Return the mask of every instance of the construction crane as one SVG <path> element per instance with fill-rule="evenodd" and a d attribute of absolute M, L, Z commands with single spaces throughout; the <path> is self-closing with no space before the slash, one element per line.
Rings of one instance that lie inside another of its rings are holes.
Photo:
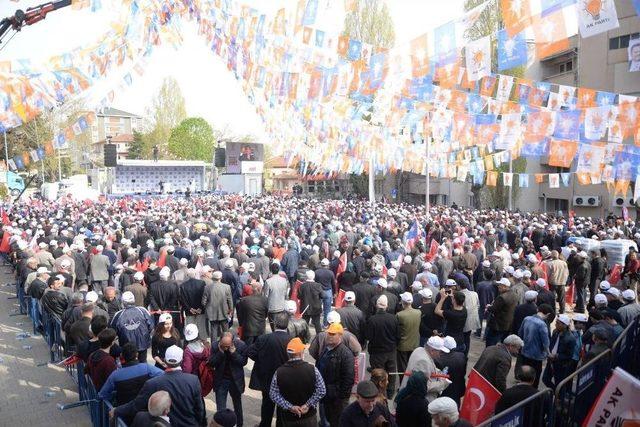
<path fill-rule="evenodd" d="M 57 1 L 53 1 L 29 8 L 25 11 L 18 9 L 13 16 L 7 17 L 0 20 L 0 43 L 2 43 L 7 32 L 12 29 L 18 32 L 25 26 L 32 25 L 46 18 L 48 13 L 71 5 L 72 0 L 59 0 Z"/>

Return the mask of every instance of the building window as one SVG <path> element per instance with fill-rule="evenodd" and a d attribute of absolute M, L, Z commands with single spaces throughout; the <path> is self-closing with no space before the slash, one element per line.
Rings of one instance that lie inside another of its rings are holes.
<path fill-rule="evenodd" d="M 573 60 L 569 60 L 569 61 L 559 64 L 559 73 L 563 73 L 572 71 L 573 69 Z"/>
<path fill-rule="evenodd" d="M 631 34 L 615 37 L 609 39 L 609 50 L 622 49 L 626 49 L 629 45 L 629 41 L 636 38 L 640 37 L 640 33 L 633 33 Z"/>

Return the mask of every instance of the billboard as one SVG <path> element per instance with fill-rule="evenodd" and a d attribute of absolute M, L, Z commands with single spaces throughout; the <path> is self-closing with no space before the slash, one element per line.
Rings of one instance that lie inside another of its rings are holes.
<path fill-rule="evenodd" d="M 264 146 L 261 144 L 233 142 L 226 142 L 226 169 L 227 173 L 236 174 L 243 173 L 242 163 L 246 161 L 249 162 L 264 162 Z"/>

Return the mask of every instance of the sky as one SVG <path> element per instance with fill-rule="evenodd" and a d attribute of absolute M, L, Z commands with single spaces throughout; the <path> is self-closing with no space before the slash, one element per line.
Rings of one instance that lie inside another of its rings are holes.
<path fill-rule="evenodd" d="M 184 42 L 179 50 L 164 46 L 155 49 L 148 62 L 145 74 L 137 79 L 124 91 L 116 93 L 112 107 L 143 115 L 164 78 L 170 76 L 176 77 L 185 98 L 188 116 L 203 116 L 217 129 L 226 127 L 236 136 L 253 135 L 261 142 L 267 142 L 262 123 L 243 93 L 239 84 L 220 59 L 209 50 L 202 38 L 197 35 L 195 26 L 187 23 L 184 28 Z M 50 13 L 45 20 L 25 28 L 4 46 L 0 45 L 0 60 L 28 58 L 35 61 L 93 43 L 109 29 L 109 23 L 118 16 L 114 8 L 104 7 L 101 11 L 93 13 L 87 10 L 75 11 L 68 8 Z M 403 44 L 420 35 L 461 15 L 463 0 L 388 0 L 388 4 L 395 26 L 397 44 Z M 247 4 L 267 13 L 272 13 L 282 6 L 295 8 L 296 0 L 246 0 Z M 24 9 L 44 2 L 31 0 L 10 1 L 0 0 L 0 17 L 10 16 L 19 8 Z M 102 98 L 106 91 L 99 85 L 90 96 L 89 103 L 93 103 Z M 342 18 L 327 17 L 326 26 L 342 26 Z M 110 0 L 103 0 L 104 5 Z"/>

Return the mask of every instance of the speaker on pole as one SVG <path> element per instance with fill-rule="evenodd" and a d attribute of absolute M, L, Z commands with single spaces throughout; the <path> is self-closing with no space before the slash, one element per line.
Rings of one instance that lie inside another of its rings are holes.
<path fill-rule="evenodd" d="M 216 148 L 215 151 L 214 161 L 215 167 L 225 167 L 226 165 L 226 152 L 225 148 Z"/>
<path fill-rule="evenodd" d="M 117 167 L 117 148 L 116 144 L 104 144 L 104 163 L 105 167 Z"/>

